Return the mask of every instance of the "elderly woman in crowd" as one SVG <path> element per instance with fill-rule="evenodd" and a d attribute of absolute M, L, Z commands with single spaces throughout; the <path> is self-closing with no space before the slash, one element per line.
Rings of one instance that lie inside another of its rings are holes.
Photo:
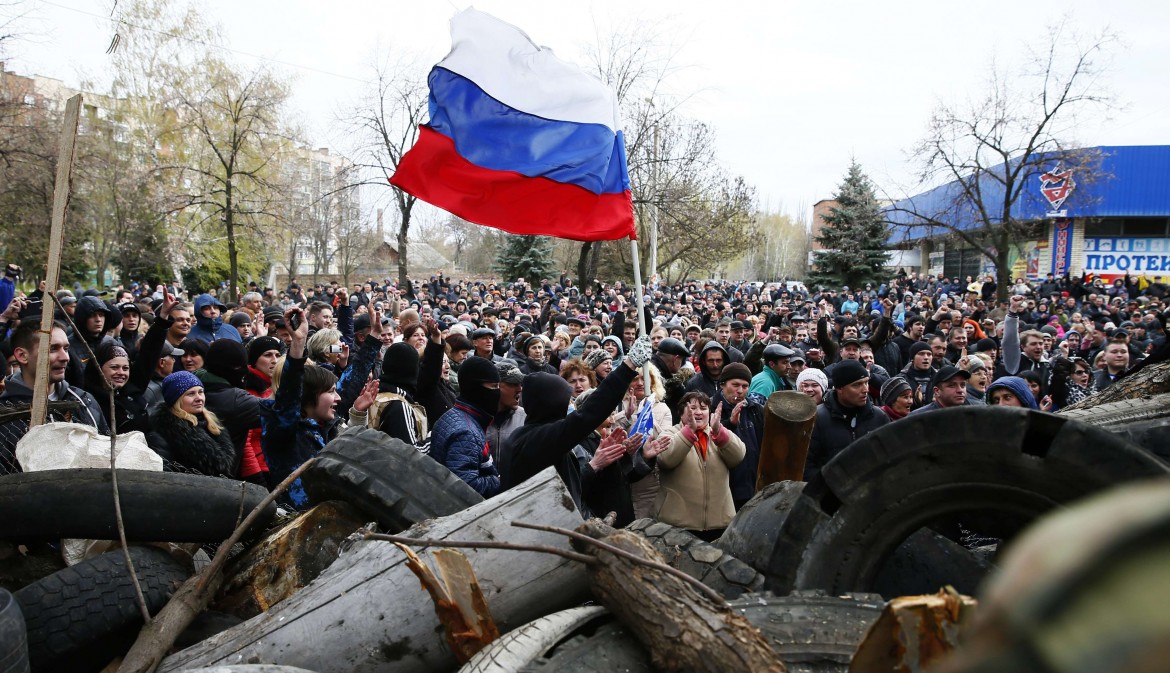
<path fill-rule="evenodd" d="M 691 392 L 684 395 L 680 403 L 680 424 L 671 428 L 671 443 L 657 458 L 662 483 L 656 500 L 655 518 L 663 522 L 689 530 L 701 539 L 712 541 L 718 538 L 736 513 L 729 480 L 730 471 L 743 460 L 746 450 L 742 441 L 722 425 L 720 408 L 710 409 L 708 397 L 701 393 Z"/>

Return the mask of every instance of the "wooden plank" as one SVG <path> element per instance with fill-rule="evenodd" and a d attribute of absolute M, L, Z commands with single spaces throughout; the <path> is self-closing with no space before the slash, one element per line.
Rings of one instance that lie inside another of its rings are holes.
<path fill-rule="evenodd" d="M 59 286 L 60 268 L 63 248 L 65 219 L 71 188 L 72 167 L 74 163 L 76 138 L 82 95 L 77 93 L 67 101 L 60 139 L 52 208 L 48 258 L 46 270 L 46 292 L 55 292 Z M 30 422 L 30 427 L 42 424 L 46 421 L 49 387 L 48 375 L 49 344 L 55 304 L 50 300 L 45 302 L 41 318 L 37 367 Z"/>
<path fill-rule="evenodd" d="M 163 660 L 160 672 L 234 663 L 262 663 L 298 666 L 321 673 L 359 673 L 390 670 L 405 673 L 455 669 L 457 663 L 446 642 L 431 600 L 405 562 L 406 556 L 387 541 L 357 541 L 314 582 L 264 614 Z M 546 614 L 580 604 L 590 596 L 583 565 L 554 555 L 505 550 L 470 549 L 466 552 L 501 633 Z M 515 519 L 571 528 L 582 522 L 565 487 L 551 467 L 521 485 L 454 515 L 419 523 L 402 536 L 462 540 L 506 540 L 520 544 L 545 544 L 569 549 L 564 537 L 510 526 Z"/>
<path fill-rule="evenodd" d="M 771 394 L 765 406 L 764 432 L 760 452 L 756 488 L 758 492 L 770 484 L 783 481 L 803 481 L 803 475 L 813 427 L 815 423 L 817 406 L 809 396 L 795 391 L 778 391 Z"/>

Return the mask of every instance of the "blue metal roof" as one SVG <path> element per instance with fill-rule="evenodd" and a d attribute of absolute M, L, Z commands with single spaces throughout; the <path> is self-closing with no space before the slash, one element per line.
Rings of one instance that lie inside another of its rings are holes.
<path fill-rule="evenodd" d="M 1075 166 L 1073 173 L 1075 188 L 1060 208 L 1069 218 L 1092 217 L 1170 217 L 1170 146 L 1103 146 L 1087 149 L 1099 151 L 1100 164 L 1091 170 L 1102 177 L 1093 180 L 1078 179 Z M 892 227 L 890 240 L 892 244 L 947 233 L 943 229 L 920 224 L 923 220 L 915 213 L 953 224 L 964 230 L 980 227 L 982 222 L 970 203 L 955 205 L 961 192 L 961 184 L 954 181 L 918 195 L 896 202 L 885 209 L 887 220 L 899 226 Z M 1023 177 L 1024 186 L 1012 210 L 1013 218 L 1023 221 L 1045 219 L 1053 209 L 1040 192 L 1040 170 Z M 986 175 L 981 182 L 984 204 L 1002 203 L 1004 188 L 992 178 Z M 1040 161 L 1047 171 L 1056 168 L 1055 155 L 1050 165 Z M 1004 170 L 1001 164 L 989 171 L 1001 175 Z"/>

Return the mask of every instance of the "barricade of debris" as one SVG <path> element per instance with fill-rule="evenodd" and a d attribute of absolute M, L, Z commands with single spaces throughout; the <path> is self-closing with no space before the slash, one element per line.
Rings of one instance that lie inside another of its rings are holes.
<path fill-rule="evenodd" d="M 301 513 L 278 512 L 273 492 L 242 482 L 164 470 L 150 463 L 116 471 L 127 550 L 119 547 L 109 468 L 65 467 L 0 476 L 0 671 L 315 671 L 785 671 L 1146 671 L 1162 664 L 1157 654 L 1169 635 L 1149 610 L 1170 600 L 1157 573 L 1170 501 L 1170 465 L 1165 460 L 1166 396 L 1144 398 L 1138 389 L 1132 399 L 1054 413 L 996 407 L 966 407 L 913 416 L 872 432 L 843 450 L 809 483 L 782 479 L 801 472 L 808 441 L 796 407 L 777 403 L 767 421 L 759 491 L 714 543 L 649 518 L 615 530 L 609 521 L 583 519 L 553 468 L 486 501 L 438 463 L 376 430 L 350 428 L 296 474 L 315 505 Z"/>

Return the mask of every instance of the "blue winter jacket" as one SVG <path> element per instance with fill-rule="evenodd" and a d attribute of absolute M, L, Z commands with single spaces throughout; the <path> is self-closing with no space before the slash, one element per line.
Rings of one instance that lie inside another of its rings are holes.
<path fill-rule="evenodd" d="M 500 476 L 490 453 L 485 430 L 494 417 L 459 398 L 453 407 L 444 413 L 432 429 L 430 456 L 442 464 L 486 498 L 496 495 L 501 489 Z"/>
<path fill-rule="evenodd" d="M 306 358 L 296 359 L 287 357 L 281 377 L 281 383 L 273 398 L 260 401 L 262 435 L 261 446 L 274 483 L 281 482 L 307 460 L 317 456 L 326 443 L 336 436 L 338 429 L 337 420 L 324 426 L 304 416 L 302 410 L 302 385 Z M 283 501 L 298 510 L 306 509 L 310 503 L 299 478 L 287 490 Z"/>
<path fill-rule="evenodd" d="M 236 328 L 223 322 L 222 317 L 218 317 L 214 319 L 208 318 L 202 315 L 202 309 L 209 305 L 218 305 L 221 311 L 226 309 L 216 298 L 209 294 L 201 294 L 194 301 L 194 313 L 195 323 L 190 330 L 189 338 L 195 339 L 209 343 L 219 339 L 227 339 L 242 343 L 242 339 Z"/>

